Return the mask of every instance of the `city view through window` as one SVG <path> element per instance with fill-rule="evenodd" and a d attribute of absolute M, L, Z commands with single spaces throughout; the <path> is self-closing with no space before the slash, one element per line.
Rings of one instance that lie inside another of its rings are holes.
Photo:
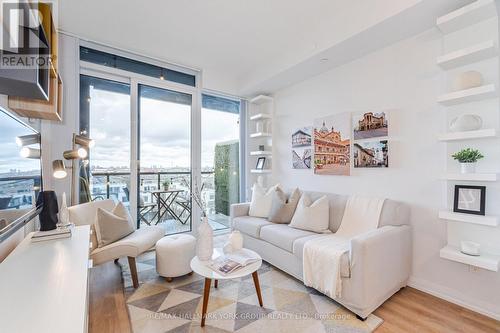
<path fill-rule="evenodd" d="M 162 226 L 167 234 L 190 231 L 192 229 L 190 196 L 192 172 L 191 159 L 192 144 L 191 135 L 191 96 L 171 91 L 145 86 L 139 86 L 139 161 L 140 159 L 137 217 L 141 225 L 155 225 Z M 89 161 L 90 178 L 89 182 L 90 196 L 92 200 L 111 198 L 121 201 L 129 208 L 132 191 L 130 184 L 131 134 L 130 98 L 128 85 L 107 81 L 104 89 L 99 89 L 100 84 L 95 82 L 104 80 L 92 78 L 89 83 L 88 95 L 88 134 L 97 142 L 90 152 Z M 239 200 L 239 114 L 207 108 L 203 108 L 201 116 L 202 139 L 201 154 L 202 178 L 201 193 L 209 221 L 215 230 L 229 228 L 229 205 Z"/>

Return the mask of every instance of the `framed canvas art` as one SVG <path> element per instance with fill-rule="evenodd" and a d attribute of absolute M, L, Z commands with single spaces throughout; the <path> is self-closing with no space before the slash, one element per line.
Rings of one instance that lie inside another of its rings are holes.
<path fill-rule="evenodd" d="M 454 212 L 470 214 L 481 215 L 485 215 L 486 186 L 455 185 L 454 198 L 454 203 L 453 210 Z"/>
<path fill-rule="evenodd" d="M 388 125 L 389 125 L 386 113 L 384 112 L 366 112 L 362 114 L 358 114 L 353 116 L 353 139 L 356 140 L 368 139 L 378 137 L 388 137 Z"/>
<path fill-rule="evenodd" d="M 314 120 L 314 173 L 320 175 L 350 175 L 350 151 L 351 113 L 342 113 Z"/>

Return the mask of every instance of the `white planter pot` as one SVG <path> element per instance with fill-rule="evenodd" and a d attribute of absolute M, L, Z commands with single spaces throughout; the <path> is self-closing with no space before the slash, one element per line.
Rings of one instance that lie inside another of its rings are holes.
<path fill-rule="evenodd" d="M 203 261 L 207 261 L 212 258 L 213 250 L 213 230 L 208 222 L 207 217 L 204 217 L 202 222 L 198 228 L 197 245 L 196 250 L 196 254 L 199 260 Z"/>
<path fill-rule="evenodd" d="M 476 165 L 476 163 L 460 163 L 461 171 L 462 174 L 475 173 Z"/>

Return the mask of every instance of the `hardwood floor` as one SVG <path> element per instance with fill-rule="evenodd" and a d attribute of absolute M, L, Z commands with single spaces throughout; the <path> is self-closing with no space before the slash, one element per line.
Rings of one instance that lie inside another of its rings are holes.
<path fill-rule="evenodd" d="M 384 319 L 384 323 L 375 331 L 379 333 L 408 332 L 455 332 L 471 333 L 476 332 L 483 332 L 500 333 L 500 322 L 473 312 L 410 287 L 406 287 L 397 293 L 375 311 L 376 315 Z M 123 284 L 119 265 L 112 262 L 94 267 L 91 271 L 90 290 L 89 333 L 127 333 L 131 331 L 123 290 Z"/>
<path fill-rule="evenodd" d="M 126 306 L 120 265 L 113 262 L 108 262 L 91 269 L 90 280 L 90 286 L 89 325 L 89 333 L 127 333 L 132 332 L 130 324 L 128 312 Z"/>

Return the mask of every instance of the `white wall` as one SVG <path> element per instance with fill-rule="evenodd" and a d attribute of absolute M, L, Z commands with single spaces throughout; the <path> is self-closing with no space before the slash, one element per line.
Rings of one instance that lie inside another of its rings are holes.
<path fill-rule="evenodd" d="M 478 112 L 485 117 L 488 127 L 498 127 L 498 100 L 494 99 L 484 104 L 473 104 L 448 111 L 436 103 L 437 96 L 447 91 L 448 75 L 436 66 L 436 57 L 444 51 L 443 36 L 436 30 L 431 30 L 330 71 L 275 93 L 275 114 L 273 126 L 273 176 L 286 187 L 298 186 L 302 189 L 347 194 L 361 193 L 389 198 L 406 202 L 411 205 L 414 242 L 414 255 L 411 285 L 489 315 L 500 318 L 500 274 L 488 271 L 471 272 L 467 266 L 439 258 L 439 251 L 447 242 L 447 223 L 437 219 L 438 210 L 447 207 L 447 191 L 453 184 L 437 180 L 445 171 L 449 162 L 450 171 L 454 165 L 446 156 L 454 148 L 437 142 L 436 136 L 445 130 L 447 116 L 467 112 Z M 314 118 L 345 112 L 392 110 L 390 120 L 389 169 L 352 169 L 351 176 L 315 176 L 312 170 L 292 170 L 291 165 L 291 133 L 296 128 L 313 124 Z M 494 140 L 480 142 L 488 156 L 479 168 L 498 172 L 500 159 L 496 149 L 500 140 Z M 499 214 L 498 202 L 500 195 L 498 184 L 488 186 L 487 214 Z M 498 84 L 498 59 L 494 58 L 479 65 L 482 70 L 488 68 L 485 78 Z M 487 230 L 488 235 L 472 235 L 476 237 L 487 237 L 490 249 L 500 253 L 500 228 Z M 496 38 L 496 19 L 478 28 L 488 32 L 490 38 Z"/>

